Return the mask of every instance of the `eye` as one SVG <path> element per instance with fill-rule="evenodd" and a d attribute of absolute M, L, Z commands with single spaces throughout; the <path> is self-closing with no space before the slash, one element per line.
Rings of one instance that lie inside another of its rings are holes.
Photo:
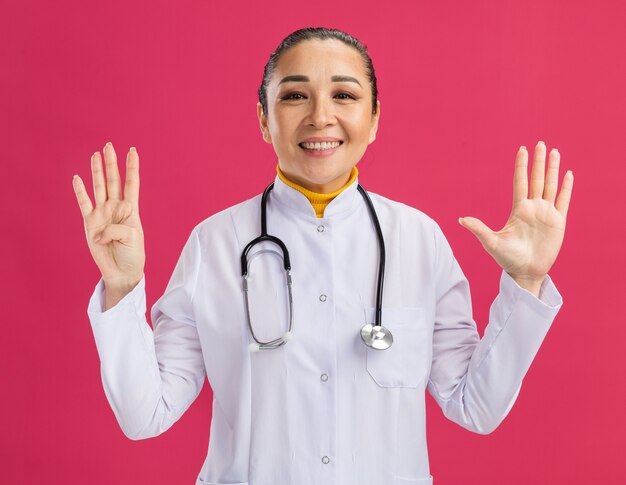
<path fill-rule="evenodd" d="M 291 100 L 291 99 L 295 100 L 304 99 L 304 96 L 300 93 L 290 93 L 280 99 L 285 100 Z"/>
<path fill-rule="evenodd" d="M 338 99 L 345 100 L 350 99 L 355 100 L 356 98 L 350 94 L 345 92 L 340 92 L 342 93 L 339 93 L 335 96 L 341 97 Z"/>

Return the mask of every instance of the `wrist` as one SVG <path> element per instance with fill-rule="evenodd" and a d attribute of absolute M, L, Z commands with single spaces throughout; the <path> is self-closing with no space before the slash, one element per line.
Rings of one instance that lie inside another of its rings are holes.
<path fill-rule="evenodd" d="M 518 286 L 530 292 L 538 298 L 540 289 L 545 278 L 545 275 L 539 278 L 533 277 L 526 277 L 510 275 L 513 280 L 518 284 Z"/>
<path fill-rule="evenodd" d="M 137 279 L 139 280 L 128 282 L 120 282 L 110 283 L 104 282 L 105 290 L 104 298 L 105 300 L 105 311 L 113 307 L 135 288 L 142 278 Z"/>
<path fill-rule="evenodd" d="M 143 271 L 141 274 L 132 278 L 128 278 L 112 280 L 103 279 L 104 286 L 106 291 L 112 294 L 119 294 L 123 293 L 125 294 L 133 290 L 141 280 L 143 277 Z"/>

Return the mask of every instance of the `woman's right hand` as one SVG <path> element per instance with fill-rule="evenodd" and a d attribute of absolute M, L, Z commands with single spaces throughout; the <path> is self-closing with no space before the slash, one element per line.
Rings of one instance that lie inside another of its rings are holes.
<path fill-rule="evenodd" d="M 94 208 L 80 176 L 74 175 L 73 186 L 83 218 L 87 242 L 92 256 L 100 271 L 107 291 L 107 308 L 113 305 L 134 288 L 142 280 L 145 263 L 144 237 L 138 211 L 139 183 L 139 157 L 133 146 L 128 153 L 126 163 L 126 177 L 123 197 L 121 191 L 121 186 L 116 154 L 110 141 L 103 149 L 106 169 L 106 181 L 100 153 L 96 151 L 91 158 L 91 166 L 95 199 Z"/>

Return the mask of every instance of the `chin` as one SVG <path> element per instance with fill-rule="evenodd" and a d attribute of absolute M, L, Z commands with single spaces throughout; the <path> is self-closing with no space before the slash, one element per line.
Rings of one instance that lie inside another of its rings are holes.
<path fill-rule="evenodd" d="M 331 168 L 331 167 L 317 167 L 310 170 L 304 170 L 301 174 L 302 178 L 312 183 L 319 184 L 325 184 L 329 183 L 338 178 L 342 176 L 343 171 Z"/>

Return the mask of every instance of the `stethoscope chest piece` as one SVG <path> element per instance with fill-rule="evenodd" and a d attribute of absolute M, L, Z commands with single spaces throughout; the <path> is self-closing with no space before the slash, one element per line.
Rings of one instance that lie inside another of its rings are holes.
<path fill-rule="evenodd" d="M 361 331 L 361 338 L 367 346 L 379 350 L 384 350 L 389 348 L 393 342 L 393 337 L 390 331 L 381 325 L 366 324 Z"/>

